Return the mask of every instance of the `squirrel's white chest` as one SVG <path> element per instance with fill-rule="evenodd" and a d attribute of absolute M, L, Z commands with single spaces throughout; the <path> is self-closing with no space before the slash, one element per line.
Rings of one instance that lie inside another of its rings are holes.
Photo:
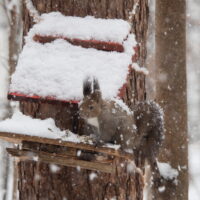
<path fill-rule="evenodd" d="M 99 130 L 99 122 L 97 117 L 93 117 L 95 118 L 89 118 L 87 119 L 87 123 L 95 127 Z"/>

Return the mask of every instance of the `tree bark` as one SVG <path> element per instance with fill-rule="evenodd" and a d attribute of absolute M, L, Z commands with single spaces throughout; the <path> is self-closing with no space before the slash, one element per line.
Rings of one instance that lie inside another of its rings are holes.
<path fill-rule="evenodd" d="M 174 168 L 178 170 L 179 174 L 176 181 L 170 181 L 162 180 L 165 182 L 158 185 L 165 186 L 165 191 L 161 193 L 154 191 L 156 200 L 162 199 L 171 200 L 188 200 L 188 171 L 187 128 L 187 102 L 186 95 L 187 97 L 186 88 L 186 30 L 186 5 L 184 0 L 156 0 L 156 55 L 157 77 L 157 84 L 156 97 L 158 101 L 164 109 L 166 134 L 164 145 L 159 160 L 163 162 L 168 162 Z"/>
<path fill-rule="evenodd" d="M 74 200 L 101 200 L 114 198 L 121 200 L 129 199 L 138 200 L 142 199 L 142 193 L 140 181 L 138 175 L 135 176 L 127 174 L 124 170 L 116 171 L 119 173 L 114 176 L 109 174 L 97 172 L 98 177 L 91 181 L 88 176 L 93 172 L 89 170 L 83 170 L 78 171 L 74 168 L 59 166 L 59 171 L 56 173 L 52 173 L 50 169 L 50 165 L 43 163 L 31 161 L 21 161 L 18 166 L 19 168 L 19 199 L 22 200 L 55 199 L 59 200 L 63 199 Z M 96 17 L 105 18 L 119 18 L 127 20 L 136 0 L 80 0 L 81 1 L 73 0 L 33 0 L 34 5 L 40 13 L 55 11 L 61 11 L 64 15 L 81 16 L 92 15 Z M 81 123 L 77 115 L 78 105 L 68 104 L 64 105 L 60 103 L 51 104 L 39 102 L 32 102 L 20 101 L 20 109 L 24 114 L 29 115 L 35 118 L 39 118 L 43 119 L 51 117 L 55 120 L 57 126 L 62 129 L 69 129 L 75 133 L 80 132 L 79 130 Z M 146 54 L 146 35 L 148 20 L 148 0 L 139 0 L 135 15 L 133 19 L 132 31 L 136 34 L 136 38 L 139 44 L 137 60 L 140 65 L 144 65 Z M 136 101 L 145 99 L 145 79 L 144 75 L 140 73 L 132 72 L 129 78 L 129 82 L 126 94 L 123 100 L 131 107 L 134 103 Z M 33 24 L 32 18 L 29 15 L 28 11 L 24 6 L 23 11 L 24 29 L 24 34 L 25 36 Z M 53 152 L 57 147 L 51 146 Z M 45 149 L 45 144 L 40 147 Z M 142 162 L 138 159 L 138 165 Z"/>

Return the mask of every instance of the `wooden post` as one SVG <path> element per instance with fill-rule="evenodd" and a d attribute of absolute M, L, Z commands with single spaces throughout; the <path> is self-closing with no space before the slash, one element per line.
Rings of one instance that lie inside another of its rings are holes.
<path fill-rule="evenodd" d="M 179 174 L 176 180 L 165 181 L 159 185 L 164 186 L 165 190 L 161 192 L 155 189 L 154 199 L 159 200 L 159 199 L 166 200 L 188 200 L 188 153 L 187 146 L 188 142 L 187 137 L 187 114 L 186 71 L 186 0 L 156 0 L 156 55 L 157 79 L 156 98 L 163 108 L 165 116 L 165 121 L 166 135 L 164 145 L 159 160 L 163 162 L 168 162 L 171 166 L 177 170 Z"/>

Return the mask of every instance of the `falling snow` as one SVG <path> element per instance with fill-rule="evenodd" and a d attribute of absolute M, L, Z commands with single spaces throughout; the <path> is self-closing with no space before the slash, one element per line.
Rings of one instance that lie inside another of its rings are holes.
<path fill-rule="evenodd" d="M 188 91 L 189 125 L 189 132 L 190 138 L 194 143 L 189 145 L 189 157 L 190 183 L 190 187 L 189 200 L 199 200 L 199 196 L 200 180 L 199 171 L 200 161 L 199 156 L 200 152 L 199 133 L 200 127 L 199 123 L 200 93 L 200 84 L 198 84 L 200 79 L 199 58 L 199 49 L 200 45 L 199 32 L 199 23 L 195 24 L 195 20 L 197 23 L 199 19 L 199 0 L 188 2 L 188 11 L 187 15 L 188 21 L 188 36 L 189 40 L 188 50 L 189 54 L 188 59 Z M 0 95 L 1 99 L 0 106 L 0 119 L 2 120 L 5 115 L 7 109 L 6 108 L 7 103 L 5 99 L 7 91 L 6 78 L 8 73 L 6 69 L 7 63 L 6 64 L 7 54 L 6 54 L 8 47 L 5 43 L 8 38 L 7 23 L 3 14 L 2 9 L 0 12 L 0 50 L 1 48 L 0 55 L 0 66 L 1 70 L 0 77 L 0 88 L 1 86 Z M 165 177 L 171 178 L 175 178 L 178 174 L 177 169 L 173 169 L 170 165 L 164 165 L 163 173 Z M 4 123 L 1 124 L 3 128 L 2 130 L 10 130 L 9 124 L 11 121 L 10 126 L 17 127 L 17 117 L 15 112 L 13 117 Z M 52 120 L 48 120 L 44 123 L 48 122 L 46 127 L 42 126 L 48 135 L 48 136 L 53 134 L 52 130 L 56 130 L 56 133 L 58 133 L 53 124 Z M 0 183 L 0 200 L 2 200 L 5 192 L 2 188 L 2 177 Z M 158 78 L 165 82 L 169 78 L 166 74 L 162 74 Z M 16 0 L 12 0 L 7 8 L 11 9 L 15 6 L 17 2 Z M 40 180 L 40 174 L 35 174 L 35 181 Z M 163 186 L 159 188 L 159 192 L 163 192 L 166 188 Z M 133 9 L 132 13 L 135 14 L 136 9 L 136 5 Z M 8 199 L 12 200 L 12 193 L 10 193 Z M 18 115 L 19 119 L 23 118 L 20 113 Z M 171 90 L 170 85 L 166 89 Z M 122 41 L 121 39 L 117 39 L 118 42 Z M 116 200 L 116 197 L 113 197 L 112 200 Z M 184 165 L 180 167 L 184 170 Z M 66 136 L 63 133 L 64 140 Z M 23 129 L 15 129 L 20 131 Z M 37 156 L 33 159 L 37 160 Z M 3 43 L 4 48 L 1 47 Z M 1 171 L 3 170 L 1 164 Z M 38 121 L 37 124 L 41 125 Z M 13 119 L 15 122 L 11 122 Z M 48 127 L 51 127 L 49 131 Z M 58 138 L 58 135 L 54 136 Z M 67 198 L 62 199 L 67 200 Z"/>
<path fill-rule="evenodd" d="M 96 173 L 93 172 L 89 174 L 89 178 L 91 182 L 92 181 L 96 178 L 98 177 Z"/>

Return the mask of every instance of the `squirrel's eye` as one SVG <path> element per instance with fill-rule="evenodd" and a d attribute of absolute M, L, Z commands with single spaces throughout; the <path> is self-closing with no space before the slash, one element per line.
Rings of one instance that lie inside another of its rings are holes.
<path fill-rule="evenodd" d="M 91 105 L 89 107 L 90 110 L 93 110 L 94 107 Z"/>

